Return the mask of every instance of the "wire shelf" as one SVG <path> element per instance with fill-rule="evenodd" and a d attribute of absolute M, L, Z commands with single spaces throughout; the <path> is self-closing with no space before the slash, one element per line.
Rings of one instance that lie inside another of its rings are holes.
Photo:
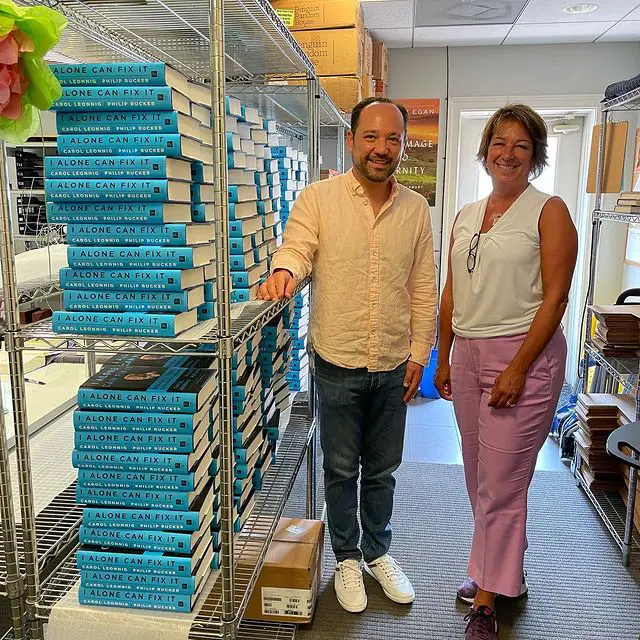
<path fill-rule="evenodd" d="M 628 111 L 638 109 L 640 108 L 640 87 L 624 94 L 618 97 L 608 100 L 603 100 L 601 104 L 601 108 L 603 112 L 610 111 Z"/>
<path fill-rule="evenodd" d="M 82 518 L 82 506 L 76 504 L 76 482 L 58 495 L 36 518 L 36 533 L 38 544 L 38 563 L 40 571 L 45 571 L 64 550 L 75 540 Z M 6 587 L 6 567 L 4 554 L 2 550 L 2 539 L 0 535 L 0 591 Z M 24 564 L 21 527 L 17 524 L 17 543 L 21 570 L 24 571 Z"/>
<path fill-rule="evenodd" d="M 206 321 L 172 339 L 151 337 L 125 338 L 114 336 L 57 333 L 53 331 L 51 318 L 31 324 L 22 329 L 19 335 L 20 349 L 32 351 L 44 351 L 61 350 L 61 342 L 66 342 L 65 351 L 104 353 L 154 353 L 168 355 L 189 352 L 204 344 L 211 345 L 211 350 L 195 352 L 191 355 L 210 356 L 218 352 L 219 335 L 215 319 Z M 243 310 L 238 317 L 232 320 L 231 329 L 235 346 L 241 346 L 280 313 L 290 303 L 289 299 L 276 302 L 255 302 Z M 294 295 L 303 290 L 311 280 L 307 279 L 300 283 L 294 291 Z"/>
<path fill-rule="evenodd" d="M 612 536 L 618 547 L 622 548 L 623 544 L 627 508 L 624 502 L 618 493 L 610 491 L 604 491 L 598 490 L 592 491 L 588 486 L 579 470 L 578 469 L 575 473 L 580 486 L 590 500 Z M 632 534 L 632 541 L 631 546 L 632 552 L 636 552 L 640 551 L 640 534 L 634 526 Z"/>
<path fill-rule="evenodd" d="M 306 417 L 293 414 L 277 450 L 277 461 L 265 476 L 262 489 L 257 494 L 256 506 L 242 530 L 234 539 L 235 590 L 234 597 L 238 620 L 242 617 L 263 562 L 266 551 L 271 541 L 300 468 L 310 440 L 315 435 L 315 423 Z M 213 584 L 208 594 L 201 596 L 189 636 L 190 640 L 203 640 L 208 638 L 223 637 L 222 608 L 222 581 L 218 579 Z M 65 561 L 43 584 L 41 604 L 38 608 L 38 616 L 47 621 L 53 607 L 72 589 L 79 579 L 79 573 L 75 561 L 75 551 Z M 239 628 L 246 634 L 241 637 L 250 640 L 254 635 L 263 625 L 242 623 Z M 289 629 L 289 625 L 269 625 L 274 632 L 283 633 Z M 120 617 L 127 615 L 126 609 L 118 609 L 116 614 Z M 290 635 L 268 635 L 269 638 L 290 638 Z M 154 612 L 149 612 L 150 620 Z"/>
<path fill-rule="evenodd" d="M 62 12 L 70 22 L 56 51 L 70 58 L 85 62 L 140 60 L 162 60 L 177 68 L 191 78 L 205 80 L 210 78 L 209 0 L 116 0 L 112 1 L 50 0 L 20 0 L 21 4 L 51 6 Z M 276 74 L 314 75 L 315 71 L 311 62 L 272 8 L 267 0 L 225 0 L 224 7 L 226 51 L 226 75 L 230 78 L 263 78 Z"/>
<path fill-rule="evenodd" d="M 295 624 L 260 622 L 255 621 L 243 620 L 239 626 L 236 635 L 236 640 L 293 640 L 297 628 Z"/>
<path fill-rule="evenodd" d="M 635 394 L 638 387 L 638 377 L 640 370 L 640 358 L 624 358 L 604 356 L 591 342 L 585 342 L 585 351 L 594 360 L 596 364 L 604 368 L 614 379 L 627 388 L 627 393 Z"/>
<path fill-rule="evenodd" d="M 258 109 L 264 117 L 295 128 L 302 135 L 307 135 L 306 124 L 308 120 L 308 97 L 306 80 L 297 85 L 283 84 L 227 84 L 227 92 L 239 98 L 245 103 Z M 324 90 L 321 90 L 320 113 L 320 127 L 333 127 L 348 126 L 344 117 L 337 109 Z"/>
<path fill-rule="evenodd" d="M 286 306 L 290 304 L 290 300 L 283 300 L 275 303 L 269 302 L 255 303 L 245 309 L 237 318 L 232 321 L 231 330 L 234 337 L 234 346 L 238 347 L 244 344 L 282 311 Z M 295 296 L 306 288 L 311 280 L 308 278 L 298 284 L 293 294 Z"/>
<path fill-rule="evenodd" d="M 601 220 L 611 221 L 616 222 L 640 224 L 640 214 L 630 214 L 619 212 L 596 210 L 594 213 L 594 218 Z"/>

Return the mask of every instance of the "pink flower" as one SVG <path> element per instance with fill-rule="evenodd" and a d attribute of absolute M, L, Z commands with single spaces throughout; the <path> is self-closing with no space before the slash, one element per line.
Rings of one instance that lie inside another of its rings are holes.
<path fill-rule="evenodd" d="M 19 59 L 19 45 L 11 32 L 0 41 L 0 63 L 5 64 L 17 64 Z"/>

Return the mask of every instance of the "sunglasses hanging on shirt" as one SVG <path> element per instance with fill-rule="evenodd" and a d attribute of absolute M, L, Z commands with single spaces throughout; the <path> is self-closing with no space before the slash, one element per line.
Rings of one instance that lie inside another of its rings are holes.
<path fill-rule="evenodd" d="M 472 237 L 470 241 L 468 254 L 467 259 L 467 268 L 469 274 L 473 273 L 476 265 L 476 259 L 477 253 L 480 237 L 480 232 L 476 232 Z"/>

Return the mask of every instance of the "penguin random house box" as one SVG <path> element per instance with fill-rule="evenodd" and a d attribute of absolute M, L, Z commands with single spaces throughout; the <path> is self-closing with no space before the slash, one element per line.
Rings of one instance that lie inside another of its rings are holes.
<path fill-rule="evenodd" d="M 311 622 L 314 614 L 323 565 L 324 525 L 322 521 L 282 517 L 280 521 L 272 542 L 269 548 L 257 582 L 245 613 L 245 619 L 279 622 L 290 622 L 303 624 Z"/>

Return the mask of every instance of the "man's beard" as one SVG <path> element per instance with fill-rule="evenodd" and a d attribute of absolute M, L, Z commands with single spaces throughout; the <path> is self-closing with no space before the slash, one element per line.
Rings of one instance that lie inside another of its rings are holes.
<path fill-rule="evenodd" d="M 368 159 L 375 156 L 369 156 L 356 164 L 355 165 L 361 175 L 372 182 L 385 182 L 393 175 L 399 164 L 400 158 L 396 161 L 390 160 L 383 170 L 382 166 L 379 171 L 372 171 L 369 166 Z"/>

